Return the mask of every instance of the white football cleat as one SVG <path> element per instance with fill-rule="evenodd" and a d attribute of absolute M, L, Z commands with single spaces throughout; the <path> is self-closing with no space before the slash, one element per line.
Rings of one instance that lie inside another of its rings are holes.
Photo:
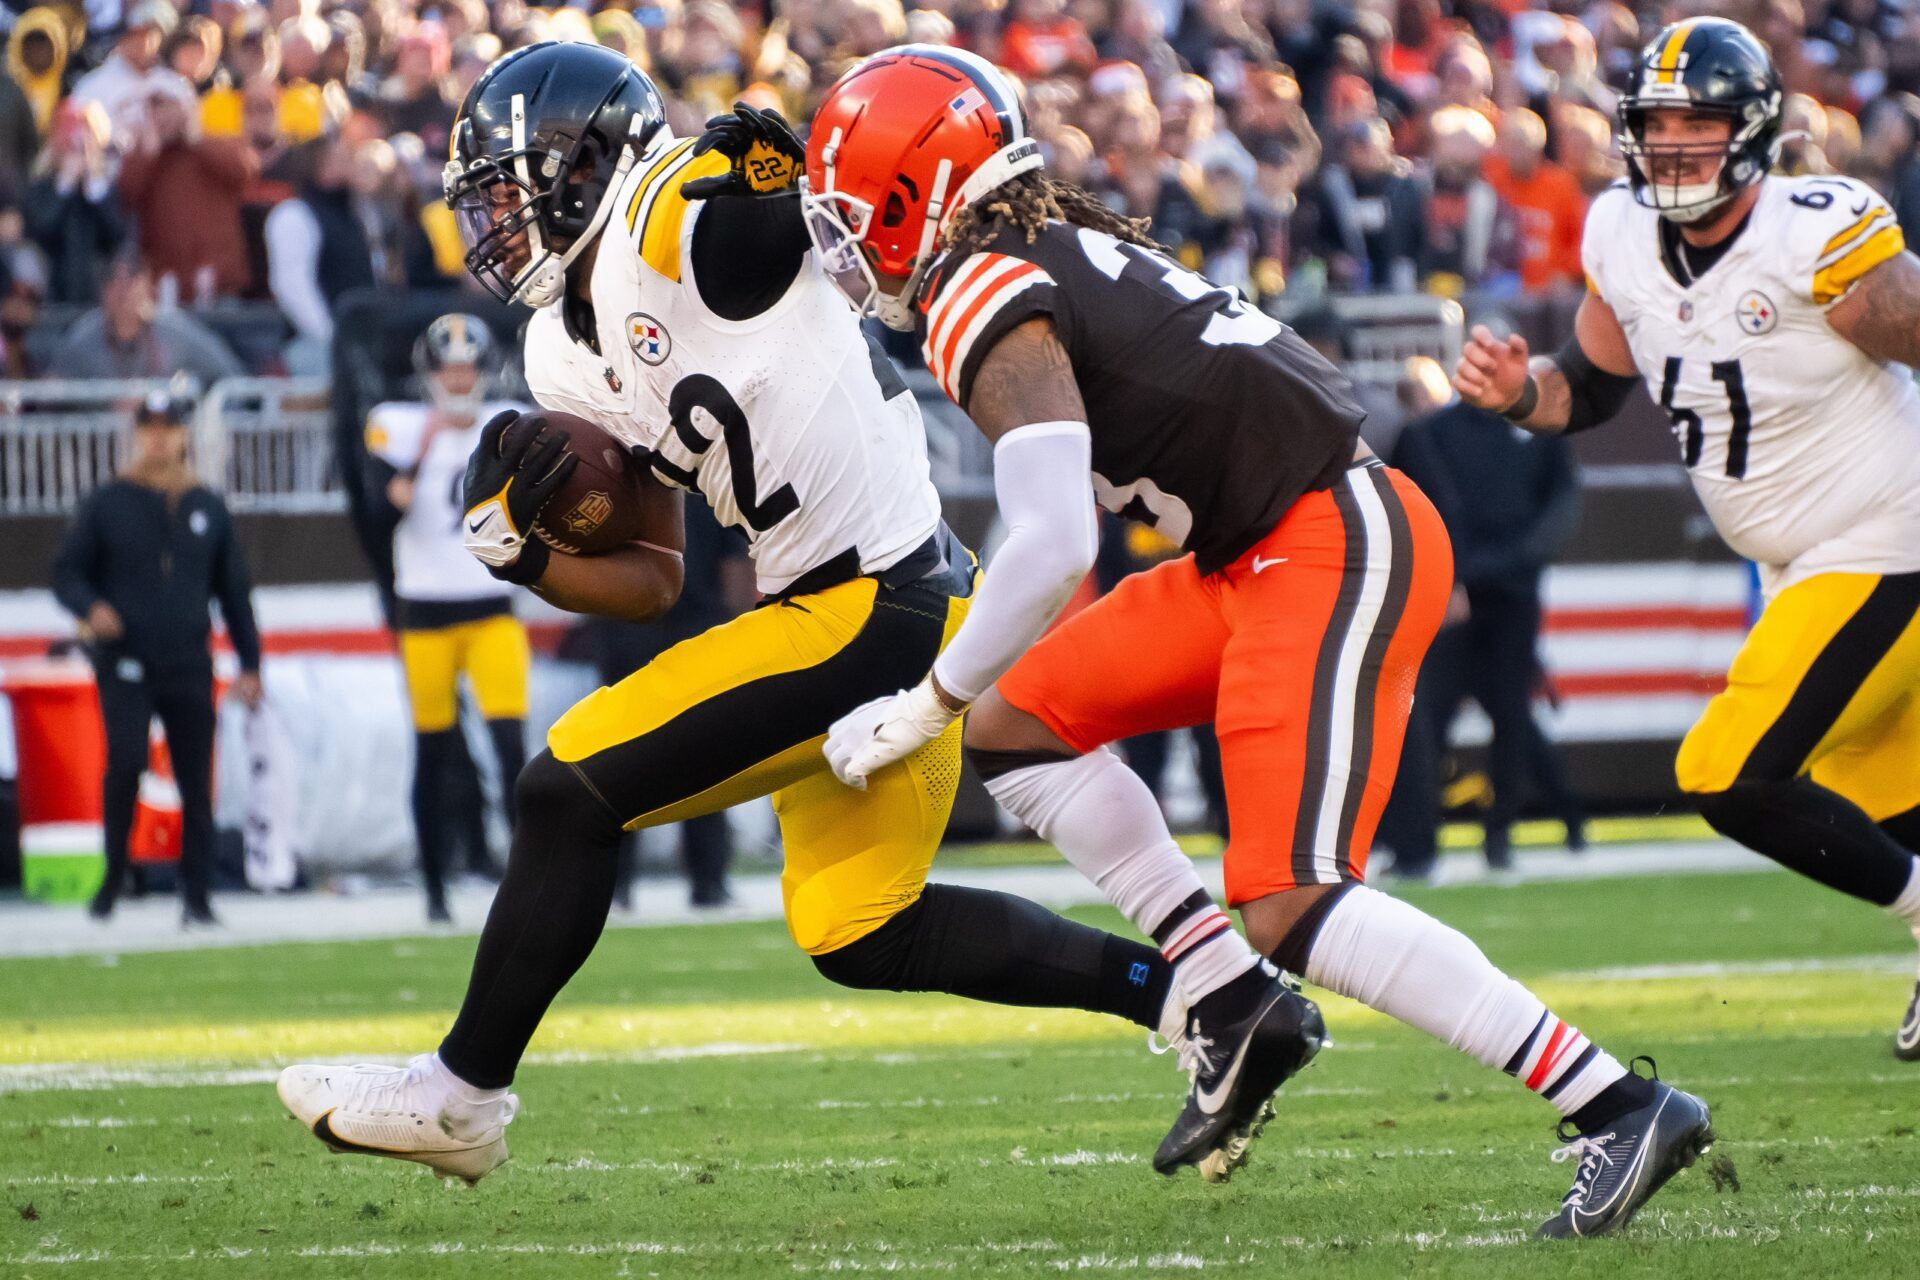
<path fill-rule="evenodd" d="M 290 1112 L 333 1152 L 381 1156 L 423 1163 L 442 1178 L 457 1177 L 473 1184 L 510 1158 L 503 1131 L 517 1113 L 518 1096 L 501 1091 L 498 1097 L 476 1102 L 460 1094 L 463 1087 L 431 1053 L 416 1056 L 407 1066 L 302 1064 L 286 1067 L 277 1081 L 278 1096 Z"/>

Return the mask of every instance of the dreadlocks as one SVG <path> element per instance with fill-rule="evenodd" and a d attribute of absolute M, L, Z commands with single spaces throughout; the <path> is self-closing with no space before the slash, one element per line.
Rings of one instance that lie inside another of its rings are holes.
<path fill-rule="evenodd" d="M 1080 187 L 1033 171 L 1015 176 L 957 213 L 945 239 L 955 260 L 985 247 L 999 232 L 1003 223 L 1022 230 L 1029 244 L 1033 243 L 1048 220 L 1059 220 L 1100 231 L 1120 240 L 1159 250 L 1164 249 L 1148 233 L 1149 219 L 1122 216 Z"/>

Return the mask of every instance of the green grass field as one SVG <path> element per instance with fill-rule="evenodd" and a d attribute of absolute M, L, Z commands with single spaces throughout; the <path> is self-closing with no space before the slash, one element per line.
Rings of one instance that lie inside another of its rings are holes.
<path fill-rule="evenodd" d="M 1170 1060 L 1148 1055 L 1141 1032 L 1088 1015 L 1004 1010 L 939 997 L 855 996 L 825 984 L 773 924 L 612 932 L 556 1009 L 520 1078 L 513 1162 L 475 1189 L 442 1185 L 417 1166 L 328 1155 L 279 1109 L 270 1078 L 284 1060 L 406 1054 L 434 1044 L 461 992 L 472 941 L 443 939 L 0 963 L 0 1276 L 757 1276 L 874 1271 L 976 1275 L 1259 1273 L 1376 1276 L 1920 1276 L 1920 1069 L 1892 1059 L 1889 1035 L 1911 988 L 1911 941 L 1882 916 L 1782 874 L 1425 891 L 1416 895 L 1617 1054 L 1654 1054 L 1664 1075 L 1709 1097 L 1722 1139 L 1711 1160 L 1669 1185 L 1623 1238 L 1552 1246 L 1527 1238 L 1566 1188 L 1572 1166 L 1550 1164 L 1552 1113 L 1510 1080 L 1353 1004 L 1323 999 L 1336 1044 L 1282 1095 L 1282 1114 L 1231 1186 L 1157 1178 L 1146 1163 L 1185 1084 Z"/>

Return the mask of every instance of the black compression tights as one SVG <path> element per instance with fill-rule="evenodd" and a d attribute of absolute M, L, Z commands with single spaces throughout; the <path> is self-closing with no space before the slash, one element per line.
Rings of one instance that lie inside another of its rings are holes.
<path fill-rule="evenodd" d="M 523 770 L 517 786 L 518 818 L 508 865 L 480 939 L 468 990 L 456 1022 L 440 1046 L 441 1059 L 457 1076 L 480 1088 L 506 1087 L 548 1006 L 590 954 L 604 926 L 614 895 L 621 823 L 570 769 L 544 751 Z M 1156 1026 L 1170 981 L 1170 968 L 1156 950 L 1064 919 L 1022 898 L 980 890 L 930 885 L 916 902 L 863 939 L 814 960 L 824 974 L 843 985 L 859 988 L 947 992 L 1005 1004 L 1080 1008 L 1115 1014 L 1145 1026 Z"/>
<path fill-rule="evenodd" d="M 1898 836 L 1920 836 L 1920 826 L 1905 814 L 1877 826 L 1863 810 L 1835 792 L 1804 778 L 1785 780 L 1742 780 L 1723 792 L 1697 796 L 1701 813 L 1716 831 L 1824 885 L 1883 907 L 1896 901 L 1913 873 L 1915 853 Z"/>
<path fill-rule="evenodd" d="M 570 768 L 544 751 L 522 770 L 515 787 L 517 820 L 507 867 L 482 931 L 465 1000 L 454 1025 L 440 1046 L 441 1059 L 458 1077 L 479 1088 L 507 1086 L 547 1007 L 587 958 L 602 932 L 613 898 L 621 823 Z"/>

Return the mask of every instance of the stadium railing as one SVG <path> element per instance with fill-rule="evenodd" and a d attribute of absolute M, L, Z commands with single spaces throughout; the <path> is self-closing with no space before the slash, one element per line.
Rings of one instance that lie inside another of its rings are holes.
<path fill-rule="evenodd" d="M 331 390 L 325 378 L 241 377 L 220 380 L 200 395 L 194 426 L 196 464 L 205 482 L 223 492 L 235 512 L 304 514 L 344 511 L 347 505 L 330 415 Z M 88 380 L 0 381 L 0 515 L 65 515 L 91 489 L 111 477 L 121 460 L 132 406 L 154 390 L 193 397 L 199 389 L 179 380 Z M 1429 355 L 1450 371 L 1463 343 L 1463 310 L 1455 301 L 1425 295 L 1329 297 L 1311 305 L 1330 308 L 1345 325 L 1350 377 L 1391 394 L 1398 385 L 1408 356 Z M 934 482 L 948 500 L 983 499 L 992 494 L 992 450 L 974 427 L 944 396 L 924 368 L 902 371 L 924 413 Z M 1283 300 L 1274 310 L 1282 321 L 1298 316 L 1308 306 Z"/>
<path fill-rule="evenodd" d="M 0 381 L 0 516 L 57 516 L 71 513 L 87 493 L 112 477 L 125 460 L 133 408 L 147 396 L 158 391 L 199 404 L 192 424 L 196 467 L 205 482 L 224 493 L 233 511 L 256 513 L 309 513 L 339 511 L 345 508 L 330 432 L 326 380 L 242 377 L 220 380 L 203 394 L 192 379 Z"/>
<path fill-rule="evenodd" d="M 152 392 L 192 396 L 199 390 L 191 380 L 49 379 L 29 381 L 0 381 L 0 516 L 64 515 L 75 509 L 86 494 L 112 476 L 124 460 L 133 408 Z"/>
<path fill-rule="evenodd" d="M 194 423 L 196 465 L 205 483 L 224 494 L 229 507 L 236 512 L 289 514 L 344 511 L 347 506 L 332 437 L 329 381 L 324 378 L 226 378 L 214 384 L 202 401 Z"/>

